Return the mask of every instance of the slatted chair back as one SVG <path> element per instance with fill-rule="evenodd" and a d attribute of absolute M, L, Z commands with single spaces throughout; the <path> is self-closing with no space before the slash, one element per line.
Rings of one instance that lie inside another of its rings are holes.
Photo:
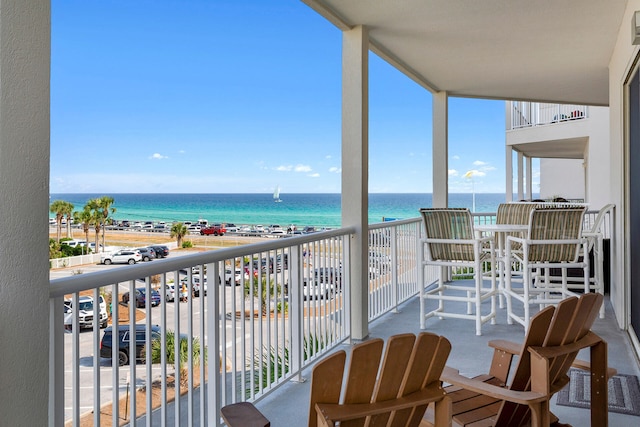
<path fill-rule="evenodd" d="M 531 211 L 541 205 L 539 203 L 527 202 L 512 202 L 510 203 L 501 203 L 498 207 L 496 218 L 496 224 L 511 224 L 528 225 Z M 512 250 L 518 250 L 522 247 L 517 241 L 512 244 Z M 505 240 L 508 235 L 509 236 L 521 237 L 521 233 L 506 233 Z"/>
<path fill-rule="evenodd" d="M 532 347 L 553 347 L 569 345 L 576 342 L 588 334 L 599 312 L 599 308 L 603 302 L 603 294 L 593 293 L 583 295 L 579 298 L 575 297 L 564 299 L 556 307 L 550 306 L 544 309 L 532 318 L 530 327 L 523 343 L 522 350 L 509 389 L 517 391 L 530 391 L 532 382 L 531 353 L 527 350 Z M 549 397 L 561 389 L 569 382 L 568 371 L 571 365 L 575 361 L 578 351 L 549 359 L 548 375 L 550 387 Z M 525 425 L 530 417 L 529 406 L 503 401 L 501 408 L 496 419 L 495 426 L 516 426 Z"/>
<path fill-rule="evenodd" d="M 543 243 L 529 245 L 528 261 L 533 262 L 575 262 L 579 258 L 581 246 L 578 242 L 564 244 L 553 242 L 564 240 L 577 240 L 581 238 L 585 211 L 586 207 L 576 207 L 572 208 L 537 208 L 532 210 L 530 214 L 528 236 L 528 240 L 544 242 Z"/>
<path fill-rule="evenodd" d="M 473 224 L 471 214 L 469 210 L 465 208 L 424 208 L 420 210 L 422 216 L 426 234 L 427 260 L 471 261 L 475 260 L 474 246 L 473 243 L 456 243 L 455 240 L 463 240 L 470 241 L 474 239 Z"/>
<path fill-rule="evenodd" d="M 515 224 L 526 225 L 528 224 L 531 211 L 541 205 L 538 203 L 522 202 L 512 203 L 501 203 L 498 207 L 496 218 L 496 224 Z"/>
<path fill-rule="evenodd" d="M 331 409 L 343 415 L 340 427 L 369 426 L 389 425 L 394 426 L 418 426 L 428 406 L 423 397 L 420 404 L 411 404 L 411 396 L 416 396 L 420 390 L 435 397 L 430 401 L 441 401 L 445 395 L 439 379 L 451 349 L 450 342 L 445 338 L 431 333 L 423 332 L 417 336 L 413 334 L 403 334 L 390 337 L 383 356 L 383 339 L 372 339 L 353 347 L 348 367 L 345 366 L 346 352 L 339 351 L 320 362 L 313 368 L 308 426 L 315 427 L 319 425 L 318 420 L 325 415 L 330 418 Z M 391 408 L 393 403 L 404 398 L 402 409 L 396 409 L 378 414 L 355 418 L 348 414 L 351 408 L 373 403 L 389 404 Z"/>

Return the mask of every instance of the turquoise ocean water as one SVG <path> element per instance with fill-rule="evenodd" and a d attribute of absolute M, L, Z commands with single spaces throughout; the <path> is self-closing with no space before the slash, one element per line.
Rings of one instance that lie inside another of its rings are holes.
<path fill-rule="evenodd" d="M 281 194 L 282 203 L 275 203 L 271 194 L 106 194 L 114 198 L 116 211 L 113 216 L 116 220 L 147 221 L 195 221 L 206 218 L 211 223 L 216 222 L 240 224 L 278 224 L 285 226 L 293 224 L 297 226 L 341 227 L 341 194 Z M 412 194 L 386 194 L 376 193 L 369 196 L 369 223 L 383 222 L 383 218 L 407 219 L 419 217 L 418 209 L 424 207 L 432 207 L 432 197 L 430 193 Z M 498 204 L 505 201 L 505 193 L 481 193 L 475 195 L 475 212 L 496 212 Z M 81 210 L 88 200 L 105 194 L 77 194 L 51 194 L 51 201 L 64 200 L 73 203 L 76 210 Z M 450 207 L 466 207 L 472 210 L 473 194 L 449 194 L 449 203 Z"/>

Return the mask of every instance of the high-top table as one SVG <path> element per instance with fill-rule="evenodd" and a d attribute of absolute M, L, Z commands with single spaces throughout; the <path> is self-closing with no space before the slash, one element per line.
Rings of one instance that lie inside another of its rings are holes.
<path fill-rule="evenodd" d="M 482 234 L 495 234 L 498 245 L 496 259 L 498 263 L 498 284 L 499 304 L 500 308 L 503 308 L 504 275 L 506 270 L 507 260 L 505 259 L 506 237 L 509 233 L 519 233 L 523 235 L 528 231 L 528 225 L 524 224 L 483 224 L 479 225 L 474 225 L 474 229 L 477 238 L 482 237 Z"/>

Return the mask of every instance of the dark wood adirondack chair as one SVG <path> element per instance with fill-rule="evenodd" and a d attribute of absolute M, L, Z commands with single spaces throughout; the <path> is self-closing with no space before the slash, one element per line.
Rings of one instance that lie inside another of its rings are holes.
<path fill-rule="evenodd" d="M 313 369 L 309 410 L 309 427 L 332 426 L 339 422 L 341 427 L 372 426 L 416 427 L 420 425 L 428 405 L 434 403 L 435 427 L 451 426 L 451 404 L 441 384 L 440 377 L 451 349 L 450 342 L 445 338 L 425 332 L 418 334 L 403 334 L 390 337 L 383 356 L 384 340 L 372 339 L 353 347 L 348 367 L 346 361 L 346 352 L 342 350 L 330 355 L 318 363 Z M 222 407 L 222 415 L 228 427 L 269 427 L 269 422 L 251 403 L 240 403 Z"/>
<path fill-rule="evenodd" d="M 452 401 L 453 420 L 461 426 L 547 426 L 558 420 L 549 410 L 549 399 L 569 382 L 568 371 L 572 365 L 591 370 L 591 426 L 607 426 L 608 420 L 607 380 L 609 376 L 615 374 L 614 370 L 607 370 L 607 343 L 590 330 L 604 298 L 596 292 L 577 297 L 571 297 L 560 302 L 556 307 L 550 306 L 542 310 L 531 319 L 531 325 L 522 345 L 500 340 L 488 343 L 495 349 L 489 374 L 476 377 L 472 379 L 459 375 L 457 370 L 445 367 L 441 380 L 452 385 L 444 388 Z M 576 362 L 577 352 L 584 348 L 590 348 L 590 367 L 584 362 Z M 508 380 L 513 356 L 518 356 L 518 363 L 509 385 Z"/>

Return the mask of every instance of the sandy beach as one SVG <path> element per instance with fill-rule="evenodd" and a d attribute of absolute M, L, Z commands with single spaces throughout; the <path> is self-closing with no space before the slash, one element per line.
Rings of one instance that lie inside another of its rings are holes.
<path fill-rule="evenodd" d="M 105 234 L 105 246 L 123 247 L 141 246 L 147 246 L 153 244 L 161 244 L 176 243 L 176 239 L 170 237 L 169 233 L 161 233 L 134 231 L 107 230 Z M 241 236 L 227 234 L 223 236 L 202 236 L 198 234 L 189 234 L 183 238 L 183 242 L 188 240 L 193 243 L 195 249 L 212 249 L 239 246 L 264 241 L 266 238 Z M 81 240 L 85 240 L 85 234 L 73 228 L 72 233 L 72 238 Z M 56 229 L 52 227 L 49 232 L 50 238 L 56 239 Z M 95 235 L 92 230 L 89 234 L 89 242 L 95 242 Z M 66 229 L 63 228 L 61 236 L 66 238 Z"/>

